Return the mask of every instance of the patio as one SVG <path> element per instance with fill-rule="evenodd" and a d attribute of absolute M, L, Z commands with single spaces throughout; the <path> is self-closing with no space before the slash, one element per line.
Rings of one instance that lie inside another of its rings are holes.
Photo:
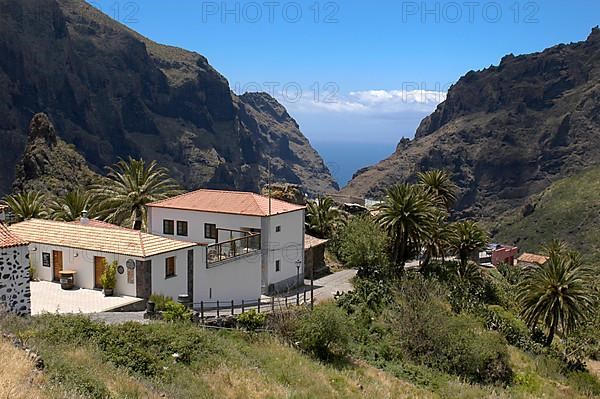
<path fill-rule="evenodd" d="M 31 282 L 31 311 L 32 315 L 38 315 L 42 313 L 97 313 L 109 311 L 116 309 L 142 301 L 142 299 L 124 296 L 104 297 L 101 290 L 75 289 L 70 291 L 62 290 L 60 284 L 43 281 Z"/>

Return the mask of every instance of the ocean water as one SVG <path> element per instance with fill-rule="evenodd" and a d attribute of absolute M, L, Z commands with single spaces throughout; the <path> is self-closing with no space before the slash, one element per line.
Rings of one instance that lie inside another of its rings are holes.
<path fill-rule="evenodd" d="M 345 186 L 351 179 L 353 174 L 358 170 L 367 166 L 373 165 L 388 157 L 395 151 L 397 143 L 348 142 L 318 141 L 311 141 L 312 146 L 316 149 L 325 161 L 333 176 L 341 187 Z"/>

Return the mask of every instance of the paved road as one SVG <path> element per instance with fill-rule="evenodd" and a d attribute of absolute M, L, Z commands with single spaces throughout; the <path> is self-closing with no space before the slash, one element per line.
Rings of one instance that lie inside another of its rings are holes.
<path fill-rule="evenodd" d="M 315 303 L 319 303 L 333 298 L 336 293 L 346 292 L 352 289 L 351 279 L 356 275 L 356 270 L 344 270 L 339 272 L 328 275 L 314 281 L 314 293 Z M 105 322 L 111 324 L 119 324 L 129 321 L 133 321 L 143 323 L 149 323 L 143 318 L 144 312 L 104 312 L 102 313 L 96 313 L 89 315 L 92 319 Z M 293 293 L 287 297 L 290 305 L 295 304 L 297 294 Z M 269 310 L 268 302 L 270 297 L 264 297 L 265 303 L 262 309 Z M 216 316 L 216 311 L 206 311 L 204 316 Z M 230 309 L 224 309 L 219 313 L 222 315 L 230 314 Z M 310 280 L 305 280 L 305 283 L 310 290 Z M 234 309 L 235 314 L 239 314 L 241 309 Z M 310 291 L 307 291 L 307 300 L 310 300 Z M 303 299 L 303 292 L 300 296 L 301 300 Z M 246 307 L 247 310 L 253 307 Z"/>

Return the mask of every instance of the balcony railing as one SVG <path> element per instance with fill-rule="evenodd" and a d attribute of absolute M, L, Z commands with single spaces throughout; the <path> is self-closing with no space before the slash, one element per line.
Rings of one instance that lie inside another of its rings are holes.
<path fill-rule="evenodd" d="M 261 233 L 247 233 L 245 236 L 210 245 L 207 248 L 207 268 L 221 262 L 258 251 L 261 249 Z"/>

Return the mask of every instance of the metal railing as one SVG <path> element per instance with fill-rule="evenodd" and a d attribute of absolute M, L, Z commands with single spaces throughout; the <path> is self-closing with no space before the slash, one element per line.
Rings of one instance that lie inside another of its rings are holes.
<path fill-rule="evenodd" d="M 207 247 L 207 267 L 211 267 L 221 262 L 241 256 L 259 251 L 261 248 L 261 233 L 248 233 L 246 236 L 218 243 L 212 244 Z"/>

